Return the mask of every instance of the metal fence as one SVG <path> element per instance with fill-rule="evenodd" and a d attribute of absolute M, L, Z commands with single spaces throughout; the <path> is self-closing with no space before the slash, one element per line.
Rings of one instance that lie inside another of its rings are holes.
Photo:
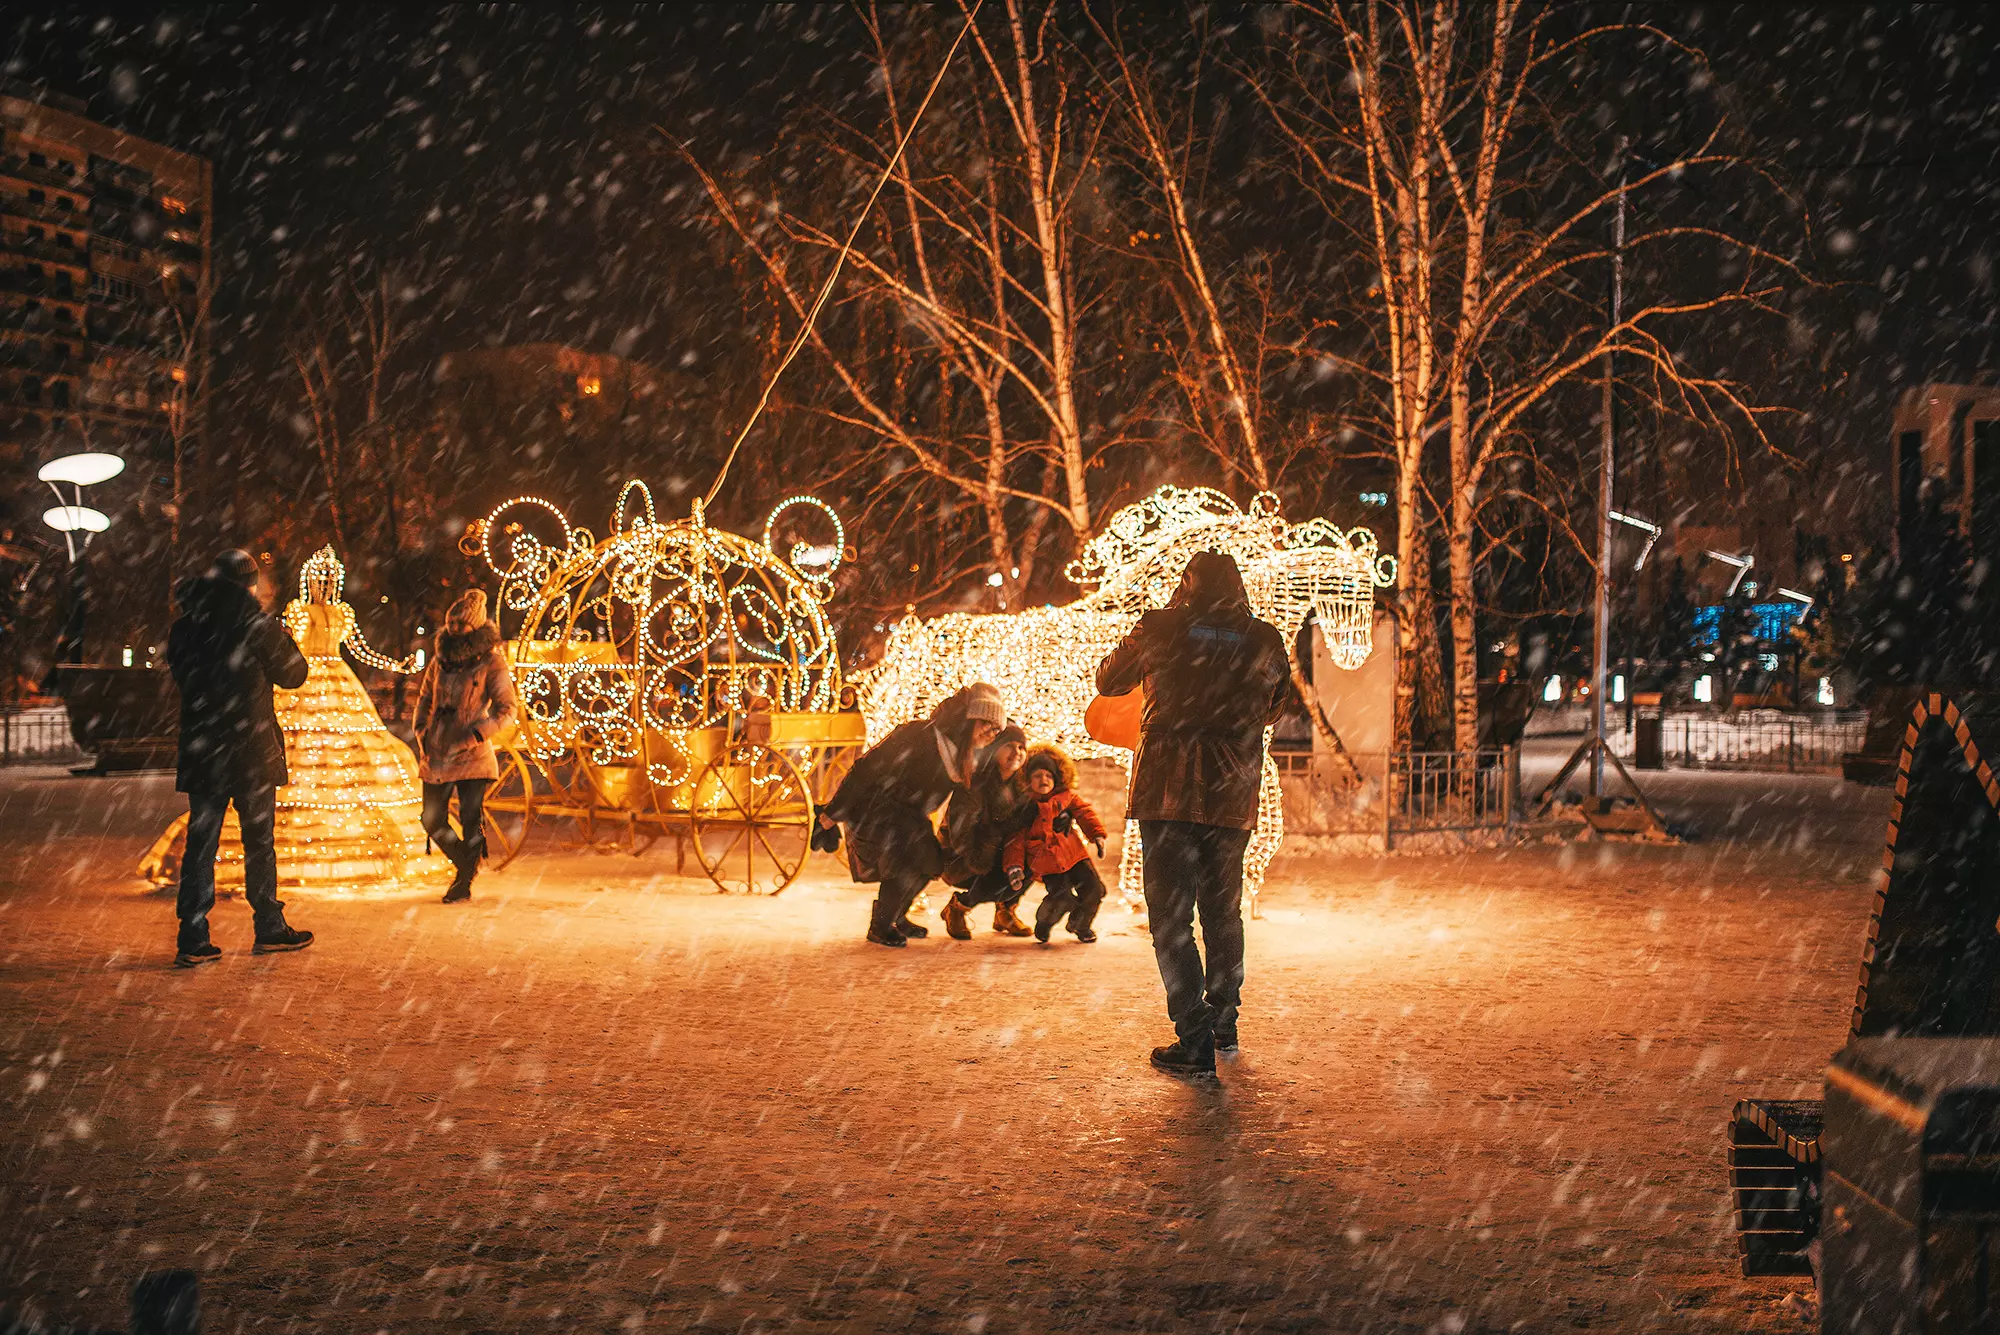
<path fill-rule="evenodd" d="M 1520 755 L 1518 746 L 1464 752 L 1440 751 L 1352 753 L 1343 760 L 1328 754 L 1273 753 L 1285 791 L 1286 831 L 1309 836 L 1364 837 L 1393 848 L 1399 837 L 1442 832 L 1507 829 L 1519 821 Z"/>
<path fill-rule="evenodd" d="M 1732 770 L 1789 773 L 1840 773 L 1845 753 L 1862 749 L 1867 721 L 1866 712 L 1789 712 L 1761 710 L 1729 714 L 1673 713 L 1639 721 L 1657 723 L 1661 730 L 1661 761 L 1668 768 Z M 1636 732 L 1619 731 L 1611 739 L 1621 756 L 1634 757 Z"/>
<path fill-rule="evenodd" d="M 1388 756 L 1386 822 L 1388 835 L 1486 828 L 1503 828 L 1514 822 L 1519 788 L 1519 759 L 1517 747 L 1462 751 L 1420 751 L 1392 753 Z"/>
<path fill-rule="evenodd" d="M 78 763 L 86 759 L 71 735 L 67 716 L 63 709 L 46 707 L 23 710 L 0 710 L 0 765 Z"/>

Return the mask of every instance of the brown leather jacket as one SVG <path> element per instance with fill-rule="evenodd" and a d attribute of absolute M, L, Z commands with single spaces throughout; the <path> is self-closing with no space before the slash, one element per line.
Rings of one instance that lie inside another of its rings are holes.
<path fill-rule="evenodd" d="M 1255 829 L 1264 752 L 1262 731 L 1279 717 L 1292 690 L 1282 633 L 1251 614 L 1234 561 L 1217 553 L 1196 554 L 1170 607 L 1149 613 L 1098 666 L 1097 687 L 1103 695 L 1123 695 L 1144 683 L 1147 695 L 1140 744 L 1133 768 L 1128 816 L 1137 820 L 1171 820 L 1248 830 Z"/>

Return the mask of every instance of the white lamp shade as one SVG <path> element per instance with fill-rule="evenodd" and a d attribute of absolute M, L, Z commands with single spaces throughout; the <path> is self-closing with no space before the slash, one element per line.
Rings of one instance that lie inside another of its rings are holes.
<path fill-rule="evenodd" d="M 45 482 L 62 482 L 85 486 L 98 484 L 119 475 L 124 469 L 125 463 L 120 457 L 107 453 L 91 452 L 72 455 L 53 460 L 43 465 L 38 472 L 38 478 Z"/>
<path fill-rule="evenodd" d="M 52 508 L 44 512 L 43 519 L 48 526 L 62 532 L 84 531 L 94 533 L 104 532 L 109 526 L 109 518 L 99 510 L 85 506 L 63 506 Z"/>

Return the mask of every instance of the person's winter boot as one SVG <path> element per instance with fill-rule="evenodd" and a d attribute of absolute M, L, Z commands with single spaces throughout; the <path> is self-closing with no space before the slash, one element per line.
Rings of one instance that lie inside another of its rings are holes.
<path fill-rule="evenodd" d="M 176 965 L 180 967 L 193 967 L 219 959 L 222 952 L 211 944 L 207 921 L 203 920 L 192 923 L 182 923 L 178 931 L 177 940 Z"/>
<path fill-rule="evenodd" d="M 484 835 L 480 834 L 468 839 L 461 839 L 455 848 L 448 853 L 455 869 L 455 875 L 442 899 L 443 903 L 458 903 L 470 900 L 470 890 L 485 850 Z"/>
<path fill-rule="evenodd" d="M 1216 1053 L 1235 1053 L 1238 1049 L 1239 1043 L 1237 1032 L 1234 1025 L 1219 1027 L 1214 1032 L 1213 1043 Z"/>
<path fill-rule="evenodd" d="M 1216 1071 L 1215 1050 L 1213 1041 L 1195 1042 L 1180 1040 L 1169 1046 L 1153 1048 L 1150 1060 L 1153 1067 L 1166 1073 L 1179 1076 L 1214 1076 Z"/>
<path fill-rule="evenodd" d="M 907 913 L 895 923 L 896 930 L 907 939 L 924 939 L 928 937 L 928 928 L 912 920 Z"/>
<path fill-rule="evenodd" d="M 1039 943 L 1047 944 L 1057 921 L 1060 919 L 1062 906 L 1054 895 L 1047 895 L 1043 900 L 1037 911 L 1032 932 Z"/>
<path fill-rule="evenodd" d="M 1095 943 L 1098 939 L 1093 927 L 1087 923 L 1079 925 L 1072 923 L 1069 929 L 1078 941 L 1086 944 Z"/>
<path fill-rule="evenodd" d="M 966 907 L 954 893 L 947 901 L 941 914 L 948 936 L 955 940 L 966 941 L 971 939 Z"/>
<path fill-rule="evenodd" d="M 871 907 L 869 926 L 866 939 L 870 943 L 883 946 L 901 948 L 907 945 L 906 939 L 894 924 L 893 909 L 886 910 L 879 899 Z"/>
<path fill-rule="evenodd" d="M 995 932 L 1014 937 L 1024 937 L 1032 934 L 1032 929 L 1019 918 L 1012 904 L 996 903 L 993 925 Z"/>
<path fill-rule="evenodd" d="M 280 922 L 274 929 L 258 929 L 252 953 L 261 954 L 295 951 L 309 946 L 314 938 L 313 933 L 296 929 Z"/>
<path fill-rule="evenodd" d="M 221 950 L 206 939 L 193 944 L 183 944 L 178 947 L 175 962 L 178 967 L 190 968 L 219 960 L 222 954 Z"/>

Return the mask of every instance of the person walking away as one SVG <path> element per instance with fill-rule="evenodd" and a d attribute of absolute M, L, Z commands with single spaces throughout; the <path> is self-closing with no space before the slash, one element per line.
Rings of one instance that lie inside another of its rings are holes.
<path fill-rule="evenodd" d="M 244 859 L 245 894 L 253 912 L 255 954 L 297 950 L 311 944 L 314 934 L 290 927 L 278 896 L 275 846 L 276 789 L 289 781 L 283 737 L 273 703 L 273 688 L 297 689 L 307 681 L 308 662 L 278 621 L 266 613 L 257 595 L 259 568 L 249 553 L 229 549 L 218 556 L 204 575 L 184 582 L 176 592 L 181 613 L 170 629 L 167 661 L 181 699 L 176 788 L 188 796 L 189 815 L 177 897 L 178 933 L 176 964 L 189 968 L 219 959 L 221 952 L 211 941 L 209 918 L 215 902 L 214 867 L 225 816 L 232 802 L 238 811 Z"/>
<path fill-rule="evenodd" d="M 1104 898 L 1105 888 L 1084 844 L 1087 837 L 1101 860 L 1104 855 L 1105 827 L 1093 807 L 1075 791 L 1076 767 L 1069 754 L 1051 743 L 1031 748 L 1022 773 L 1035 812 L 1030 822 L 1010 839 L 1004 857 L 1006 867 L 1021 869 L 1023 884 L 1040 878 L 1046 891 L 1035 917 L 1033 935 L 1046 945 L 1057 922 L 1067 918 L 1067 928 L 1081 943 L 1095 943 L 1094 918 Z"/>
<path fill-rule="evenodd" d="M 1213 1074 L 1216 1050 L 1234 1051 L 1245 958 L 1240 904 L 1244 853 L 1257 822 L 1266 728 L 1279 718 L 1291 689 L 1282 633 L 1251 613 L 1239 568 L 1228 555 L 1204 551 L 1191 558 L 1169 607 L 1148 613 L 1097 668 L 1099 693 L 1113 697 L 1146 687 L 1140 742 L 1133 766 L 1128 812 L 1140 825 L 1148 921 L 1177 1041 L 1152 1051 L 1152 1065 L 1172 1074 Z M 1198 910 L 1208 957 L 1205 968 L 1191 930 Z"/>
<path fill-rule="evenodd" d="M 1026 756 L 1027 735 L 1011 723 L 1001 730 L 965 792 L 954 795 L 945 820 L 945 842 L 951 856 L 942 878 L 955 889 L 941 913 L 949 937 L 956 940 L 970 940 L 969 910 L 987 902 L 994 905 L 993 930 L 1004 935 L 1024 937 L 1031 931 L 1014 910 L 1027 888 L 1017 867 L 1010 877 L 1001 857 L 1008 840 L 1033 818 L 1032 804 L 1017 777 Z"/>
<path fill-rule="evenodd" d="M 455 867 L 442 903 L 466 902 L 487 844 L 481 826 L 484 795 L 500 775 L 492 739 L 517 717 L 518 701 L 494 623 L 488 618 L 485 592 L 470 588 L 453 603 L 438 634 L 435 657 L 421 678 L 414 717 L 422 792 L 422 824 L 428 835 Z M 449 823 L 449 804 L 454 793 L 458 799 L 459 829 L 455 833 Z"/>
<path fill-rule="evenodd" d="M 973 683 L 941 702 L 927 719 L 904 722 L 858 758 L 818 818 L 812 846 L 823 851 L 837 850 L 843 831 L 847 841 L 849 871 L 855 883 L 879 883 L 865 939 L 885 947 L 905 947 L 908 939 L 927 937 L 927 929 L 909 919 L 909 910 L 926 885 L 943 871 L 948 859 L 932 825 L 932 815 L 965 786 L 977 768 L 981 749 L 991 744 L 1006 720 L 1001 693 L 988 683 Z"/>

